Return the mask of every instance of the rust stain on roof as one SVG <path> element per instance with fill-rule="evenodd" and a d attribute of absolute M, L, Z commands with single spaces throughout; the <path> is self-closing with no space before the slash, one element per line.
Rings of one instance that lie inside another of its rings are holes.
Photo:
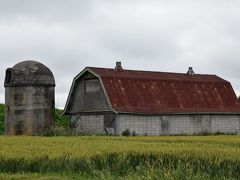
<path fill-rule="evenodd" d="M 215 75 L 208 75 L 196 74 L 192 76 L 186 74 L 178 73 L 153 72 L 149 71 L 139 71 L 129 70 L 117 71 L 113 69 L 88 67 L 92 71 L 100 76 L 111 104 L 115 110 L 120 112 L 143 113 L 194 113 L 207 112 L 211 113 L 218 112 L 240 113 L 240 107 L 233 89 L 229 82 Z"/>

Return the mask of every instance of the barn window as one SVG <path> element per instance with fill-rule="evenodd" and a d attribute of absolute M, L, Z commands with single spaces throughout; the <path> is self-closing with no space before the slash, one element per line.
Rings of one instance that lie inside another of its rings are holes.
<path fill-rule="evenodd" d="M 99 92 L 100 87 L 99 80 L 97 79 L 88 79 L 86 80 L 85 81 L 85 91 L 86 93 L 90 93 Z"/>

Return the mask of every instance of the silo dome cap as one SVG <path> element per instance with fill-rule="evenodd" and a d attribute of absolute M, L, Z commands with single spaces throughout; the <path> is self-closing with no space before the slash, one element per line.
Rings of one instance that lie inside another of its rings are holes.
<path fill-rule="evenodd" d="M 29 86 L 33 85 L 38 86 L 36 85 L 42 86 L 40 85 L 47 86 L 55 86 L 55 82 L 54 77 L 52 73 L 48 67 L 39 62 L 31 60 L 27 60 L 29 61 L 24 61 L 17 64 L 11 68 L 10 68 L 6 70 L 11 72 L 9 86 L 23 86 L 21 85 Z"/>

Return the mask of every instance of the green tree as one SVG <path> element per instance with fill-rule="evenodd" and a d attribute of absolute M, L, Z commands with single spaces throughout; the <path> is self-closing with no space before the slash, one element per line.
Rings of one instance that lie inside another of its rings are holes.
<path fill-rule="evenodd" d="M 62 114 L 63 110 L 59 109 L 55 109 L 55 126 L 58 127 L 68 128 L 69 126 L 70 121 L 69 117 L 65 115 L 63 117 Z"/>

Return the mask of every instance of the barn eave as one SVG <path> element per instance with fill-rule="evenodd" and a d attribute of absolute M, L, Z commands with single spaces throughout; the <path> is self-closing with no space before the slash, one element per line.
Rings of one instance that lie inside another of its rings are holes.
<path fill-rule="evenodd" d="M 157 112 L 153 113 L 139 112 L 126 112 L 120 111 L 116 113 L 119 114 L 124 114 L 146 116 L 150 116 L 167 115 L 240 115 L 240 112 Z"/>

